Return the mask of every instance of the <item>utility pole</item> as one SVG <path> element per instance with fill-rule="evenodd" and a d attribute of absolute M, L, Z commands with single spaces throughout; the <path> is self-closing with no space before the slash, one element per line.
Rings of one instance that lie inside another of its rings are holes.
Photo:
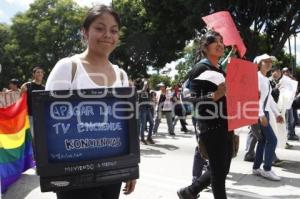
<path fill-rule="evenodd" d="M 294 68 L 296 73 L 297 61 L 297 56 L 296 51 L 297 53 L 296 46 L 296 42 L 297 36 L 298 35 L 294 34 L 294 53 L 295 57 Z"/>
<path fill-rule="evenodd" d="M 288 39 L 289 52 L 290 62 L 290 66 L 292 74 L 294 75 L 294 71 L 293 67 L 294 63 L 293 65 L 292 55 L 291 48 L 290 36 Z"/>

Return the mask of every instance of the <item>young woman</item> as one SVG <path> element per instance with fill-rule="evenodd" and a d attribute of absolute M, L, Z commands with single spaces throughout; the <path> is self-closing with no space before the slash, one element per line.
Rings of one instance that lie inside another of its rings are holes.
<path fill-rule="evenodd" d="M 207 171 L 193 182 L 190 186 L 180 189 L 177 193 L 180 199 L 196 199 L 199 192 L 205 188 L 211 183 L 213 194 L 215 199 L 227 199 L 225 188 L 226 177 L 229 171 L 232 155 L 232 136 L 233 132 L 229 132 L 228 130 L 226 114 L 226 99 L 225 95 L 226 91 L 225 84 L 225 74 L 220 67 L 218 62 L 220 57 L 222 57 L 224 53 L 223 37 L 217 32 L 210 30 L 201 38 L 200 45 L 200 51 L 205 58 L 196 64 L 190 73 L 189 78 L 191 82 L 191 92 L 193 93 L 195 105 L 195 111 L 197 111 L 197 126 L 200 133 L 199 137 L 203 142 L 207 152 L 210 166 Z"/>
<path fill-rule="evenodd" d="M 108 87 L 115 87 L 128 86 L 128 78 L 126 73 L 117 66 L 112 64 L 109 60 L 109 56 L 119 42 L 119 36 L 120 20 L 116 12 L 113 11 L 112 8 L 102 5 L 96 5 L 90 9 L 83 23 L 83 27 L 82 29 L 84 37 L 87 43 L 87 47 L 85 51 L 72 57 L 64 58 L 57 63 L 50 74 L 46 84 L 46 90 L 82 89 Z M 121 182 L 118 183 L 92 188 L 81 189 L 68 191 L 64 191 L 57 193 L 58 199 L 80 199 L 84 198 L 91 199 L 117 199 L 119 196 L 121 186 Z M 131 180 L 126 182 L 126 186 L 123 190 L 125 194 L 129 194 L 134 191 L 136 180 Z M 76 63 L 76 71 L 74 72 L 73 68 L 72 63 Z"/>
<path fill-rule="evenodd" d="M 265 54 L 255 58 L 254 62 L 259 65 L 258 79 L 260 96 L 259 105 L 259 115 L 261 127 L 263 135 L 262 140 L 259 140 L 256 150 L 256 154 L 253 167 L 253 174 L 256 175 L 262 176 L 270 180 L 279 181 L 280 177 L 275 174 L 271 169 L 272 165 L 272 161 L 274 160 L 275 151 L 277 143 L 277 139 L 271 126 L 269 122 L 269 112 L 272 111 L 275 116 L 278 123 L 283 123 L 283 118 L 280 114 L 276 104 L 271 94 L 272 90 L 269 79 L 266 76 L 268 71 L 270 71 L 272 67 L 272 60 L 274 57 Z M 260 168 L 264 158 L 264 165 L 262 170 Z"/>

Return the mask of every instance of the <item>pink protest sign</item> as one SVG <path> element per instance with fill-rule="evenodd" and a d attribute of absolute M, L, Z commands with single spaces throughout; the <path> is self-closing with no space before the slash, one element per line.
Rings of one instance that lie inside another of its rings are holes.
<path fill-rule="evenodd" d="M 258 103 L 259 97 L 258 84 L 257 65 L 251 62 L 240 59 L 235 58 L 231 58 L 227 66 L 226 86 L 227 90 L 226 94 L 227 100 L 228 129 L 233 130 L 240 127 L 256 123 L 258 119 Z"/>
<path fill-rule="evenodd" d="M 225 11 L 221 11 L 216 13 L 203 17 L 202 18 L 207 25 L 208 27 L 212 28 L 223 36 L 224 44 L 227 46 L 235 45 L 241 57 L 243 57 L 244 56 L 246 52 L 246 48 L 243 42 L 231 16 L 229 12 Z"/>

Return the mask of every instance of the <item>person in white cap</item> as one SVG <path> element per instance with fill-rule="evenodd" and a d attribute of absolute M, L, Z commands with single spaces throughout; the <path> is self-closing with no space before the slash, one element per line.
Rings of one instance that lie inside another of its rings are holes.
<path fill-rule="evenodd" d="M 263 138 L 259 141 L 256 150 L 256 155 L 253 166 L 253 174 L 264 177 L 271 180 L 278 181 L 280 180 L 280 177 L 275 174 L 271 169 L 277 143 L 277 139 L 271 126 L 269 122 L 269 112 L 272 111 L 275 116 L 278 123 L 283 123 L 283 118 L 280 114 L 277 107 L 275 102 L 271 94 L 271 88 L 269 79 L 266 76 L 267 72 L 272 68 L 272 61 L 276 60 L 276 58 L 267 54 L 264 54 L 259 56 L 254 59 L 254 63 L 258 64 L 259 69 L 258 74 L 258 80 L 260 96 L 259 103 L 259 120 L 261 125 L 261 129 L 263 134 Z M 264 158 L 264 165 L 262 170 L 260 168 Z"/>

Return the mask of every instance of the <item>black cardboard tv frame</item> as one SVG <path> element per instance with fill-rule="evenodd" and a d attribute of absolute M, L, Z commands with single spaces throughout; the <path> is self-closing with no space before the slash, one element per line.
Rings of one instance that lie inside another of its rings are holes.
<path fill-rule="evenodd" d="M 33 122 L 34 144 L 34 152 L 36 163 L 37 173 L 40 177 L 41 192 L 54 191 L 58 191 L 84 188 L 97 186 L 135 179 L 139 178 L 139 169 L 138 164 L 140 161 L 140 156 L 139 137 L 137 129 L 137 120 L 135 116 L 127 120 L 128 128 L 128 153 L 126 154 L 114 157 L 109 157 L 95 160 L 88 160 L 76 162 L 56 162 L 54 163 L 49 161 L 45 120 L 45 104 L 54 102 L 67 101 L 93 101 L 97 100 L 101 101 L 105 98 L 116 97 L 121 101 L 131 102 L 134 108 L 133 112 L 136 113 L 136 101 L 137 97 L 135 89 L 131 87 L 121 88 L 90 89 L 67 91 L 35 91 L 32 95 Z M 59 97 L 61 96 L 68 96 L 66 97 Z"/>

